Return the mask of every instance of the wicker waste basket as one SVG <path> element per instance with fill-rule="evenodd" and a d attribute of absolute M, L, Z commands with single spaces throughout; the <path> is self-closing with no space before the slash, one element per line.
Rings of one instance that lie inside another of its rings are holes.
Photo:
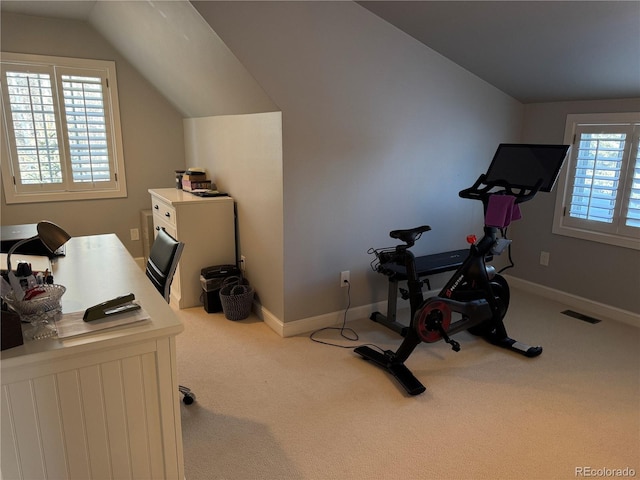
<path fill-rule="evenodd" d="M 236 321 L 245 319 L 250 315 L 254 296 L 254 289 L 247 284 L 235 282 L 230 278 L 231 282 L 225 281 L 227 284 L 222 287 L 219 294 L 224 314 L 227 319 Z"/>

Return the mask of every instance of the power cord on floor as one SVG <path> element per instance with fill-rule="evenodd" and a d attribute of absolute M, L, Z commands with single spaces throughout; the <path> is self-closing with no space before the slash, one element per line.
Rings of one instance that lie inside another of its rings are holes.
<path fill-rule="evenodd" d="M 317 339 L 315 335 L 321 332 L 335 330 L 340 332 L 340 336 L 349 341 L 358 341 L 359 337 L 356 331 L 351 328 L 346 327 L 347 315 L 351 304 L 350 291 L 351 286 L 349 280 L 344 280 L 347 285 L 347 306 L 344 312 L 342 324 L 340 327 L 323 327 L 311 333 L 309 337 L 313 342 L 346 349 L 354 349 L 361 345 L 352 346 L 339 344 Z M 364 344 L 377 349 L 384 353 L 384 350 L 377 346 L 372 344 Z"/>

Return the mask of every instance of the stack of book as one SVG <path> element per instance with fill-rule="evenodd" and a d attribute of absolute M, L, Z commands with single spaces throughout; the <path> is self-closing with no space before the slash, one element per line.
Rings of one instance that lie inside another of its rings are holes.
<path fill-rule="evenodd" d="M 212 182 L 206 178 L 206 172 L 197 170 L 187 170 L 182 178 L 182 186 L 183 190 L 190 192 L 196 190 L 212 190 Z"/>

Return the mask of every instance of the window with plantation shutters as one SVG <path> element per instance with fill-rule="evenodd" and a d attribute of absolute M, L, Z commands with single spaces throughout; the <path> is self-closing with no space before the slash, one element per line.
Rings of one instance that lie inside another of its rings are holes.
<path fill-rule="evenodd" d="M 113 62 L 2 53 L 2 97 L 3 129 L 6 141 L 2 154 L 3 183 L 7 203 L 13 203 L 122 197 L 126 196 L 126 187 L 120 130 L 115 67 Z"/>
<path fill-rule="evenodd" d="M 640 113 L 626 113 L 622 114 L 568 115 L 565 140 L 572 144 L 570 159 L 565 166 L 559 184 L 554 221 L 554 233 L 632 248 L 640 249 L 640 157 L 638 146 L 640 138 Z"/>

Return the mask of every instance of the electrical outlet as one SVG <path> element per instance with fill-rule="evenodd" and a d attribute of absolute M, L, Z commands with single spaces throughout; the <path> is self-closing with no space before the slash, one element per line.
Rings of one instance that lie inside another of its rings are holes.
<path fill-rule="evenodd" d="M 548 266 L 549 264 L 550 258 L 550 254 L 549 252 L 541 251 L 540 256 L 540 264 L 544 266 Z"/>
<path fill-rule="evenodd" d="M 350 279 L 350 271 L 342 271 L 340 277 L 340 286 L 342 287 L 346 287 L 349 285 Z"/>
<path fill-rule="evenodd" d="M 131 229 L 130 230 L 130 237 L 132 241 L 136 241 L 140 239 L 139 234 L 139 229 L 137 228 L 133 228 Z"/>
<path fill-rule="evenodd" d="M 243 273 L 246 269 L 246 259 L 244 255 L 241 255 L 240 258 L 240 269 Z"/>

